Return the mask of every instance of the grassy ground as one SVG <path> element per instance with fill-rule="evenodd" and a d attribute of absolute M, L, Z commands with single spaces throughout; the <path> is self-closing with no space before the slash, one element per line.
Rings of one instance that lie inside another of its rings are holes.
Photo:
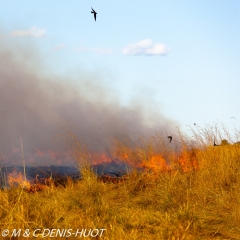
<path fill-rule="evenodd" d="M 160 151 L 156 151 L 151 143 L 131 150 L 120 144 L 117 148 L 116 154 L 129 162 L 131 157 L 135 165 L 144 166 L 145 172 L 132 171 L 126 176 L 124 181 L 118 184 L 106 183 L 99 181 L 96 175 L 87 166 L 82 168 L 83 179 L 75 183 L 69 180 L 66 187 L 48 187 L 41 191 L 34 193 L 28 193 L 20 187 L 0 192 L 0 228 L 1 232 L 5 229 L 28 229 L 32 231 L 39 228 L 56 229 L 106 229 L 101 238 L 97 236 L 93 239 L 114 239 L 118 240 L 143 239 L 240 239 L 240 145 L 228 145 L 215 147 L 211 146 L 201 146 L 190 149 L 184 147 L 180 154 L 175 154 L 162 146 L 162 158 L 160 158 Z M 170 167 L 166 166 L 161 161 L 169 153 Z"/>

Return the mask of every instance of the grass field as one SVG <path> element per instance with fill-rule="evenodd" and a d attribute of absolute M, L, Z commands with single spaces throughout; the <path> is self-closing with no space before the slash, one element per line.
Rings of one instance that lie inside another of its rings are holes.
<path fill-rule="evenodd" d="M 192 131 L 192 137 L 184 137 L 180 133 L 181 149 L 178 153 L 165 141 L 160 136 L 156 136 L 152 139 L 144 140 L 137 146 L 131 149 L 119 142 L 116 142 L 113 154 L 127 163 L 137 168 L 141 167 L 144 171 L 131 170 L 119 183 L 103 182 L 98 178 L 87 164 L 81 165 L 82 180 L 74 182 L 69 179 L 65 187 L 46 186 L 41 192 L 29 193 L 21 186 L 0 192 L 0 230 L 9 229 L 11 233 L 15 229 L 30 229 L 30 233 L 36 229 L 106 229 L 101 236 L 92 237 L 81 237 L 85 239 L 109 239 L 113 240 L 148 239 L 240 239 L 240 145 L 225 144 L 216 147 L 212 146 L 213 138 L 218 137 L 214 129 L 199 129 L 198 132 Z M 87 160 L 81 149 L 76 155 L 80 161 Z M 14 239 L 27 239 L 22 236 Z M 66 239 L 60 237 L 54 239 Z"/>

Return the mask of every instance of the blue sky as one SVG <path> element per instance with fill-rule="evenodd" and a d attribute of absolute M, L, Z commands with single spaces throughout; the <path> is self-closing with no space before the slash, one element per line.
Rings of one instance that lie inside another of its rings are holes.
<path fill-rule="evenodd" d="M 127 105 L 131 102 L 144 103 L 157 111 L 161 111 L 166 117 L 178 122 L 180 127 L 184 129 L 188 125 L 192 126 L 195 122 L 200 126 L 217 122 L 225 124 L 230 128 L 240 126 L 240 27 L 240 1 L 207 0 L 197 1 L 184 0 L 180 1 L 154 1 L 105 1 L 82 1 L 44 0 L 38 1 L 26 0 L 12 1 L 0 0 L 0 30 L 1 38 L 17 41 L 23 44 L 29 44 L 35 47 L 43 60 L 44 65 L 49 72 L 62 76 L 73 75 L 79 71 L 86 71 L 100 76 L 105 84 L 115 90 L 122 104 Z M 97 20 L 95 23 L 91 10 L 91 6 L 97 13 Z"/>

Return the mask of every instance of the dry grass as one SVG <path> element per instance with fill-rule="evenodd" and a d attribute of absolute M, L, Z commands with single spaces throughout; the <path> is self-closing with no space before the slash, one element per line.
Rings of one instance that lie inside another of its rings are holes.
<path fill-rule="evenodd" d="M 25 229 L 48 228 L 70 229 L 95 228 L 105 228 L 106 230 L 101 239 L 145 239 L 172 239 L 240 239 L 240 145 L 230 145 L 215 147 L 209 145 L 213 137 L 208 134 L 204 137 L 194 132 L 195 140 L 199 139 L 199 146 L 194 145 L 194 151 L 189 148 L 189 138 L 183 146 L 183 151 L 174 157 L 173 150 L 167 148 L 165 142 L 160 146 L 150 141 L 132 150 L 118 143 L 116 154 L 123 157 L 124 161 L 133 160 L 134 164 L 148 163 L 154 154 L 158 155 L 162 152 L 162 157 L 168 154 L 171 161 L 169 169 L 164 168 L 160 169 L 158 164 L 155 170 L 153 164 L 145 165 L 145 171 L 130 171 L 125 181 L 118 184 L 104 183 L 99 181 L 97 177 L 86 164 L 81 168 L 83 179 L 75 183 L 69 181 L 66 188 L 49 187 L 33 194 L 28 193 L 19 187 L 0 192 L 0 230 L 19 228 Z M 182 158 L 182 165 L 178 162 Z"/>

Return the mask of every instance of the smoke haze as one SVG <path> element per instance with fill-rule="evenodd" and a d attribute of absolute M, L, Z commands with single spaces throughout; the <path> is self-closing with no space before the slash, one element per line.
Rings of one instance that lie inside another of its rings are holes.
<path fill-rule="evenodd" d="M 65 131 L 70 131 L 84 142 L 88 150 L 92 152 L 98 151 L 103 151 L 110 147 L 111 140 L 114 138 L 124 141 L 131 138 L 135 133 L 148 134 L 154 131 L 168 129 L 173 132 L 176 123 L 166 118 L 159 113 L 154 112 L 143 107 L 141 101 L 137 104 L 126 107 L 119 103 L 116 91 L 112 90 L 103 84 L 100 77 L 85 73 L 77 73 L 75 77 L 78 81 L 78 86 L 74 85 L 73 81 L 64 77 L 55 76 L 44 68 L 40 58 L 34 48 L 25 47 L 12 43 L 5 44 L 2 40 L 0 54 L 0 149 L 1 159 L 10 162 L 16 158 L 21 159 L 20 137 L 22 138 L 24 149 L 24 153 L 26 161 L 39 165 L 44 164 L 55 164 L 61 158 L 61 164 L 68 164 L 68 160 L 63 157 L 59 157 L 66 149 L 66 144 L 60 137 Z M 55 140 L 59 137 L 59 141 Z"/>

